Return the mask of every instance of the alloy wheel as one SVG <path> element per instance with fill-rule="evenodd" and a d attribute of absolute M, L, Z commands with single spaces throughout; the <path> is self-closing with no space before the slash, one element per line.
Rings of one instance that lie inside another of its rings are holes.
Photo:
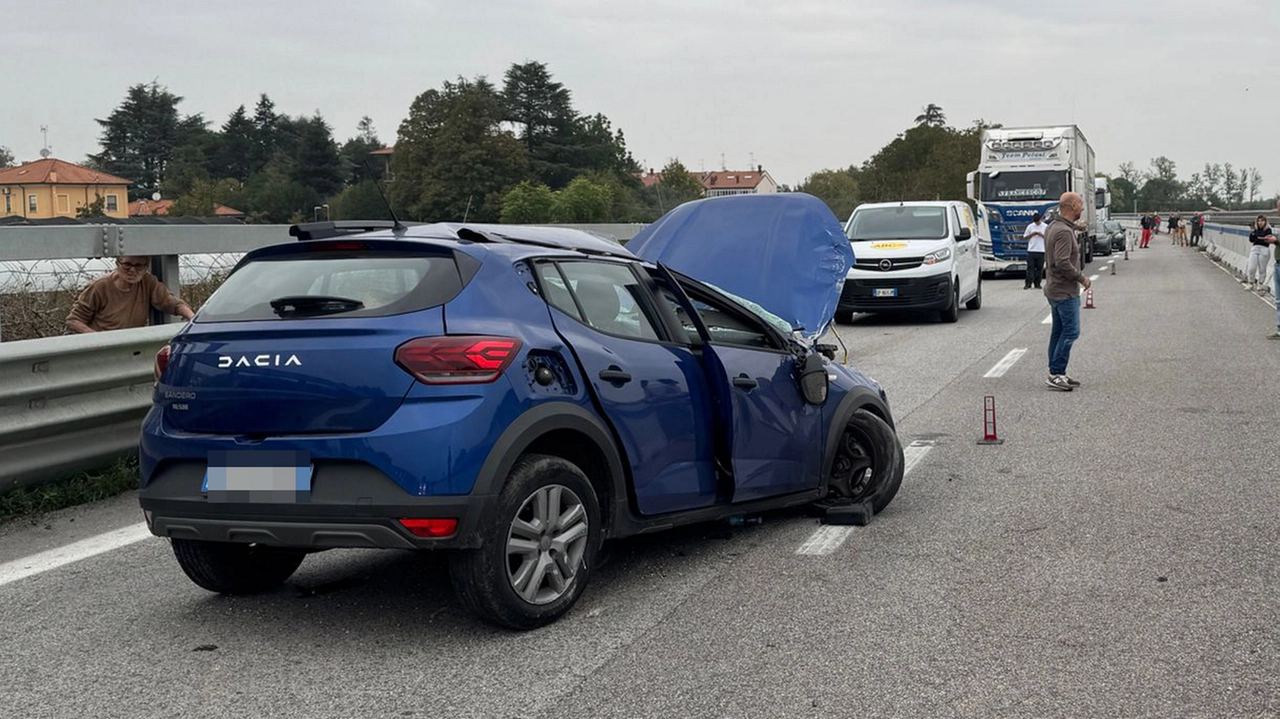
<path fill-rule="evenodd" d="M 589 525 L 587 511 L 578 495 L 564 485 L 548 485 L 540 488 L 527 498 L 511 522 L 506 546 L 509 580 L 516 594 L 530 604 L 543 605 L 556 601 L 568 592 L 581 565 L 589 537 Z"/>

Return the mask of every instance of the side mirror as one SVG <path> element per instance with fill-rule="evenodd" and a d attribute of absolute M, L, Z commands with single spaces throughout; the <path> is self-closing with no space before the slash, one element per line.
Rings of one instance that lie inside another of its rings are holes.
<path fill-rule="evenodd" d="M 829 378 L 824 361 L 818 354 L 809 354 L 803 362 L 800 374 L 800 384 L 805 401 L 811 405 L 820 406 L 824 405 L 827 399 L 829 391 Z"/>
<path fill-rule="evenodd" d="M 959 231 L 956 238 L 957 241 L 966 241 L 972 238 L 972 234 L 971 230 L 967 227 L 962 227 Z"/>
<path fill-rule="evenodd" d="M 976 172 L 968 172 L 966 178 L 966 190 L 968 199 L 976 201 L 975 182 Z"/>

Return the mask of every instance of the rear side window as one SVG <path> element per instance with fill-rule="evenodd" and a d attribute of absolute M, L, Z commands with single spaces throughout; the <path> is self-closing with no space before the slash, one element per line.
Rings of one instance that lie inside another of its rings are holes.
<path fill-rule="evenodd" d="M 462 290 L 462 282 L 452 254 L 410 254 L 395 253 L 334 254 L 325 255 L 305 254 L 270 257 L 248 263 L 232 274 L 200 310 L 199 322 L 213 322 L 330 317 L 341 318 L 386 316 L 425 309 L 447 303 Z"/>
<path fill-rule="evenodd" d="M 601 332 L 630 339 L 657 341 L 658 337 L 654 322 L 647 312 L 638 278 L 629 267 L 620 264 L 584 261 L 539 264 L 538 271 L 546 300 L 552 305 Z"/>

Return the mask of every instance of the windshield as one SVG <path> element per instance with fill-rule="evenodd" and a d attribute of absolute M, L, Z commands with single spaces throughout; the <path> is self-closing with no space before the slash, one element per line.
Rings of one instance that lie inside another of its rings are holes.
<path fill-rule="evenodd" d="M 983 202 L 1010 202 L 1056 200 L 1067 190 L 1067 171 L 1017 171 L 1015 172 L 1000 172 L 981 176 L 981 198 Z"/>
<path fill-rule="evenodd" d="M 847 233 L 848 238 L 854 242 L 892 239 L 899 240 L 938 240 L 948 236 L 946 208 L 942 206 L 899 206 L 887 207 L 861 208 L 855 211 Z"/>

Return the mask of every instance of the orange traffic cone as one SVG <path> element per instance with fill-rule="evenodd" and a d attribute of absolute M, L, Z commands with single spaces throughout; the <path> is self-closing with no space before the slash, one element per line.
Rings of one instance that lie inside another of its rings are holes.
<path fill-rule="evenodd" d="M 1086 300 L 1085 309 L 1094 309 L 1093 291 L 1092 288 L 1086 289 Z"/>

